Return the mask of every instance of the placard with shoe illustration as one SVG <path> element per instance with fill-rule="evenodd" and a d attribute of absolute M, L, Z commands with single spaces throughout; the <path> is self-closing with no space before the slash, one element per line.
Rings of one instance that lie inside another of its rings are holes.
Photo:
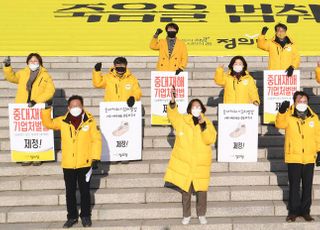
<path fill-rule="evenodd" d="M 102 161 L 118 161 L 141 160 L 142 142 L 142 127 L 141 106 L 141 102 L 139 101 L 129 108 L 126 102 L 100 102 L 100 126 L 101 132 L 103 136 L 102 147 Z"/>
<path fill-rule="evenodd" d="M 256 162 L 258 153 L 258 107 L 252 104 L 219 104 L 218 113 L 218 162 Z"/>

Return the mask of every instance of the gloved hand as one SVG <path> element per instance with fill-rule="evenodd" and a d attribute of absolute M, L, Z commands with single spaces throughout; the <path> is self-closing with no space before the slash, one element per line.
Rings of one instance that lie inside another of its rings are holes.
<path fill-rule="evenodd" d="M 294 67 L 293 66 L 289 66 L 289 68 L 284 72 L 286 72 L 288 77 L 291 77 L 293 75 Z"/>
<path fill-rule="evenodd" d="M 164 31 L 162 29 L 158 28 L 156 31 L 155 36 L 157 36 L 157 37 Z"/>
<path fill-rule="evenodd" d="M 317 152 L 316 165 L 317 167 L 320 166 L 320 152 Z"/>
<path fill-rule="evenodd" d="M 5 67 L 9 67 L 11 64 L 11 60 L 10 56 L 7 56 L 3 61 L 3 62 L 5 66 Z"/>
<path fill-rule="evenodd" d="M 100 62 L 98 63 L 94 66 L 96 72 L 97 71 L 101 71 L 102 65 L 102 63 Z"/>
<path fill-rule="evenodd" d="M 36 104 L 37 103 L 33 100 L 32 100 L 28 102 L 28 106 L 29 108 L 35 106 Z"/>
<path fill-rule="evenodd" d="M 99 169 L 98 168 L 98 164 L 99 160 L 92 160 L 92 165 L 91 166 L 93 170 Z"/>
<path fill-rule="evenodd" d="M 266 34 L 269 28 L 265 26 L 265 27 L 262 28 L 261 34 L 264 35 Z"/>
<path fill-rule="evenodd" d="M 127 101 L 127 105 L 130 107 L 132 107 L 135 103 L 135 98 L 132 96 L 130 96 Z"/>
<path fill-rule="evenodd" d="M 52 98 L 50 99 L 49 100 L 45 102 L 45 109 L 50 109 L 48 108 L 52 107 L 53 103 L 53 99 Z"/>
<path fill-rule="evenodd" d="M 175 75 L 179 75 L 179 73 L 183 71 L 181 68 L 180 68 L 176 70 Z"/>
<path fill-rule="evenodd" d="M 285 101 L 283 102 L 282 102 L 281 106 L 280 104 L 279 113 L 281 113 L 282 114 L 286 112 L 290 105 L 290 102 L 289 101 Z"/>

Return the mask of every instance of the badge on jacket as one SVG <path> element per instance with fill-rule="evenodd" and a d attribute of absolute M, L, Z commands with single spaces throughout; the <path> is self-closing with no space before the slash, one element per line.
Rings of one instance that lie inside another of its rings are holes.
<path fill-rule="evenodd" d="M 87 131 L 89 130 L 89 125 L 86 125 L 82 127 L 82 131 L 86 132 Z"/>
<path fill-rule="evenodd" d="M 312 129 L 314 126 L 314 121 L 310 121 L 309 124 L 309 125 Z"/>
<path fill-rule="evenodd" d="M 131 84 L 126 84 L 125 87 L 126 90 L 131 90 L 132 86 Z"/>

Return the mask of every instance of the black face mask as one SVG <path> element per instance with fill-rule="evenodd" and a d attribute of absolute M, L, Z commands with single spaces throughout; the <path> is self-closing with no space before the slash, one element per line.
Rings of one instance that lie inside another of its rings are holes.
<path fill-rule="evenodd" d="M 177 33 L 176 31 L 167 31 L 167 36 L 170 38 L 175 38 Z"/>
<path fill-rule="evenodd" d="M 119 73 L 125 73 L 126 71 L 126 67 L 115 67 L 115 70 Z"/>

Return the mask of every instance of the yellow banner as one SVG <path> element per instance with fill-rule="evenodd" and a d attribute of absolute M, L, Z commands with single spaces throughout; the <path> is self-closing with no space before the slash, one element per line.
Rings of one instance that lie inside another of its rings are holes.
<path fill-rule="evenodd" d="M 46 151 L 40 152 L 23 152 L 12 150 L 11 154 L 12 160 L 12 161 L 17 162 L 42 161 L 54 161 L 55 159 L 55 154 L 53 149 L 51 149 Z"/>
<path fill-rule="evenodd" d="M 80 56 L 121 55 L 126 56 L 157 55 L 157 52 L 150 50 L 149 43 L 157 28 L 164 28 L 167 23 L 174 22 L 180 26 L 178 37 L 184 40 L 187 44 L 190 56 L 233 55 L 268 55 L 256 47 L 256 39 L 263 26 L 270 27 L 266 37 L 271 38 L 274 34 L 274 25 L 279 22 L 285 23 L 288 27 L 288 34 L 296 44 L 302 55 L 319 55 L 319 49 L 318 40 L 320 36 L 319 24 L 320 20 L 320 2 L 316 0 L 302 0 L 289 2 L 285 0 L 249 0 L 245 1 L 231 0 L 204 0 L 200 1 L 186 0 L 164 0 L 160 1 L 152 0 L 139 1 L 135 0 L 96 0 L 31 0 L 15 0 L 13 1 L 2 1 L 0 9 L 0 55 L 24 56 L 31 52 L 37 52 L 46 56 Z M 160 37 L 165 38 L 165 31 Z"/>

